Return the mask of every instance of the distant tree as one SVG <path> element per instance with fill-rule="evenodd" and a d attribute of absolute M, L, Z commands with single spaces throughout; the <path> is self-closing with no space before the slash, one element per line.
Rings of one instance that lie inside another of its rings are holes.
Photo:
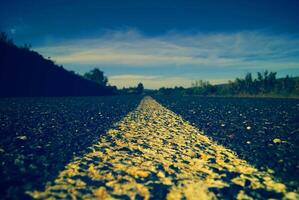
<path fill-rule="evenodd" d="M 158 90 L 158 94 L 171 95 L 201 95 L 205 96 L 208 95 L 212 95 L 245 96 L 257 95 L 268 96 L 299 96 L 299 77 L 291 77 L 287 76 L 283 78 L 276 79 L 276 72 L 266 71 L 257 73 L 257 78 L 253 79 L 252 75 L 251 73 L 247 73 L 244 78 L 237 78 L 233 81 L 229 81 L 229 82 L 225 84 L 212 85 L 208 81 L 198 80 L 192 83 L 191 87 L 187 88 L 178 87 L 170 88 L 165 88 L 163 87 Z"/>
<path fill-rule="evenodd" d="M 10 45 L 14 45 L 13 42 L 14 41 L 10 38 L 8 36 L 5 32 L 0 32 L 0 42 L 2 42 Z"/>
<path fill-rule="evenodd" d="M 29 50 L 33 47 L 32 46 L 31 44 L 24 44 L 24 45 L 20 47 L 27 50 Z"/>
<path fill-rule="evenodd" d="M 295 91 L 294 91 L 298 96 L 299 94 L 299 79 L 298 77 L 295 81 Z"/>
<path fill-rule="evenodd" d="M 118 91 L 117 87 L 115 86 L 107 86 L 110 87 L 112 91 L 116 94 Z"/>
<path fill-rule="evenodd" d="M 91 80 L 100 84 L 101 85 L 106 86 L 108 81 L 108 79 L 105 75 L 104 77 L 104 73 L 100 70 L 97 68 L 95 68 L 89 72 L 85 73 L 83 76 L 87 79 Z"/>
<path fill-rule="evenodd" d="M 246 93 L 245 86 L 245 80 L 241 78 L 236 78 L 233 84 L 234 84 L 234 90 L 236 94 L 239 94 Z"/>
<path fill-rule="evenodd" d="M 192 92 L 193 94 L 202 95 L 207 95 L 209 93 L 214 91 L 214 89 L 211 84 L 208 81 L 198 80 L 192 83 Z"/>
<path fill-rule="evenodd" d="M 269 73 L 266 69 L 264 72 L 263 88 L 264 89 L 263 92 L 266 93 L 267 93 L 269 89 L 268 88 L 268 77 L 269 79 L 268 75 Z"/>
<path fill-rule="evenodd" d="M 2 42 L 6 42 L 8 38 L 7 34 L 5 32 L 1 32 L 0 35 L 0 41 Z"/>
<path fill-rule="evenodd" d="M 136 92 L 138 94 L 142 94 L 144 90 L 144 87 L 142 83 L 140 83 L 137 85 Z"/>
<path fill-rule="evenodd" d="M 271 91 L 273 91 L 274 90 L 277 83 L 276 76 L 277 73 L 275 72 L 270 72 L 268 75 L 267 79 L 267 83 L 266 88 L 268 92 Z"/>
<path fill-rule="evenodd" d="M 288 93 L 292 92 L 295 88 L 296 83 L 295 83 L 294 79 L 292 79 L 287 75 L 283 80 L 283 87 L 282 87 L 284 91 Z"/>
<path fill-rule="evenodd" d="M 247 91 L 245 92 L 251 94 L 253 93 L 253 82 L 252 75 L 251 73 L 247 73 L 245 76 L 245 88 L 243 88 Z"/>
<path fill-rule="evenodd" d="M 257 73 L 258 79 L 258 81 L 263 81 L 264 78 L 263 77 L 262 73 L 260 72 Z"/>
<path fill-rule="evenodd" d="M 194 88 L 198 87 L 203 88 L 209 86 L 207 85 L 211 85 L 210 84 L 208 81 L 198 80 L 192 83 L 192 87 L 196 87 Z"/>
<path fill-rule="evenodd" d="M 171 88 L 169 88 L 161 87 L 158 91 L 159 94 L 167 95 L 171 95 L 173 93 L 173 89 Z"/>

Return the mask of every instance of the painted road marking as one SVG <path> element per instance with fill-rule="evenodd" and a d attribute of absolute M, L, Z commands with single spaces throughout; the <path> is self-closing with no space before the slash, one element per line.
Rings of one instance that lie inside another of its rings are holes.
<path fill-rule="evenodd" d="M 197 129 L 171 111 L 162 106 L 150 97 L 145 97 L 137 108 L 126 116 L 116 127 L 109 130 L 106 135 L 102 136 L 99 142 L 91 147 L 89 152 L 82 157 L 76 157 L 61 171 L 56 179 L 47 185 L 44 191 L 29 191 L 28 194 L 37 199 L 147 199 L 216 199 L 220 198 L 255 199 L 259 198 L 298 199 L 298 191 L 289 191 L 284 184 L 275 181 L 270 171 L 260 171 L 241 159 L 232 151 L 214 142 Z"/>

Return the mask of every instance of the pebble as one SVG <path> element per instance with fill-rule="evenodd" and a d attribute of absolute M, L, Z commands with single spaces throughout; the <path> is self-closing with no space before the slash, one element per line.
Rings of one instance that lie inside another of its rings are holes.
<path fill-rule="evenodd" d="M 274 138 L 276 139 L 273 139 L 273 143 L 277 144 L 282 143 L 282 140 L 278 138 Z"/>
<path fill-rule="evenodd" d="M 19 136 L 15 138 L 22 140 L 27 140 L 27 136 Z"/>
<path fill-rule="evenodd" d="M 25 162 L 21 159 L 17 158 L 14 160 L 14 164 L 18 166 L 22 166 L 24 163 Z"/>

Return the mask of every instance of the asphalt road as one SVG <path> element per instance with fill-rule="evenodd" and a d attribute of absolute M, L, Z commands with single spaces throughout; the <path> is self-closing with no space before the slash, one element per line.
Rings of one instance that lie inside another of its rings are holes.
<path fill-rule="evenodd" d="M 20 98 L 0 99 L 0 195 L 0 199 L 27 199 L 30 197 L 24 191 L 36 189 L 43 189 L 48 181 L 53 180 L 64 167 L 75 156 L 83 155 L 90 146 L 98 141 L 102 134 L 116 122 L 120 120 L 130 111 L 136 108 L 142 98 L 138 96 L 114 96 L 110 97 L 88 97 L 44 98 Z"/>
<path fill-rule="evenodd" d="M 149 97 L 144 97 L 137 109 L 127 115 L 116 127 L 111 129 L 100 138 L 99 142 L 91 147 L 89 152 L 83 156 L 74 158 L 59 175 L 59 176 L 42 191 L 26 191 L 36 199 L 73 199 L 77 198 L 84 199 L 251 199 L 266 199 L 270 198 L 285 199 L 295 199 L 299 197 L 296 193 L 288 188 L 281 182 L 276 182 L 271 171 L 262 171 L 257 169 L 238 157 L 234 152 L 214 142 L 193 126 L 171 111 L 165 108 Z"/>
<path fill-rule="evenodd" d="M 294 189 L 299 188 L 299 99 L 276 99 L 254 98 L 224 98 L 189 96 L 156 96 L 155 98 L 163 105 L 178 114 L 198 128 L 215 141 L 236 152 L 241 158 L 246 160 L 259 169 L 262 170 L 273 169 L 276 177 Z"/>
<path fill-rule="evenodd" d="M 117 97 L 51 98 L 3 99 L 0 103 L 1 116 L 0 131 L 1 178 L 1 198 L 6 199 L 112 199 L 272 199 L 298 199 L 298 186 L 291 180 L 274 171 L 280 168 L 290 170 L 287 165 L 271 168 L 272 157 L 259 161 L 268 152 L 285 156 L 283 161 L 294 167 L 296 162 L 288 161 L 298 155 L 294 151 L 297 147 L 292 134 L 296 133 L 297 122 L 296 117 L 297 102 L 286 100 L 227 99 L 188 97 L 154 97 L 172 110 L 164 107 L 150 97 L 144 98 L 136 109 L 141 97 L 135 96 L 115 96 Z M 281 130 L 291 129 L 293 133 L 288 135 L 272 132 L 263 135 L 258 134 L 261 118 L 267 129 L 276 130 L 278 126 L 282 126 Z M 222 130 L 232 126 L 237 128 L 229 134 Z M 197 122 L 205 122 L 207 126 L 201 126 Z M 257 110 L 263 117 L 256 115 Z"/>

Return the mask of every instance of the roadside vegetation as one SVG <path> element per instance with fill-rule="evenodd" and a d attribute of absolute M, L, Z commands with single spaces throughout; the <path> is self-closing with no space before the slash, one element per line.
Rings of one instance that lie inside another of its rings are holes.
<path fill-rule="evenodd" d="M 299 77 L 291 77 L 287 76 L 283 78 L 276 78 L 277 73 L 275 72 L 263 71 L 265 72 L 258 72 L 256 78 L 253 78 L 252 73 L 247 73 L 244 78 L 237 78 L 233 81 L 230 81 L 226 84 L 213 85 L 206 81 L 201 80 L 194 82 L 190 88 L 177 87 L 173 88 L 160 88 L 157 92 L 158 94 L 171 95 L 177 94 L 178 95 L 191 95 L 214 96 L 228 96 L 251 97 L 299 97 Z"/>

